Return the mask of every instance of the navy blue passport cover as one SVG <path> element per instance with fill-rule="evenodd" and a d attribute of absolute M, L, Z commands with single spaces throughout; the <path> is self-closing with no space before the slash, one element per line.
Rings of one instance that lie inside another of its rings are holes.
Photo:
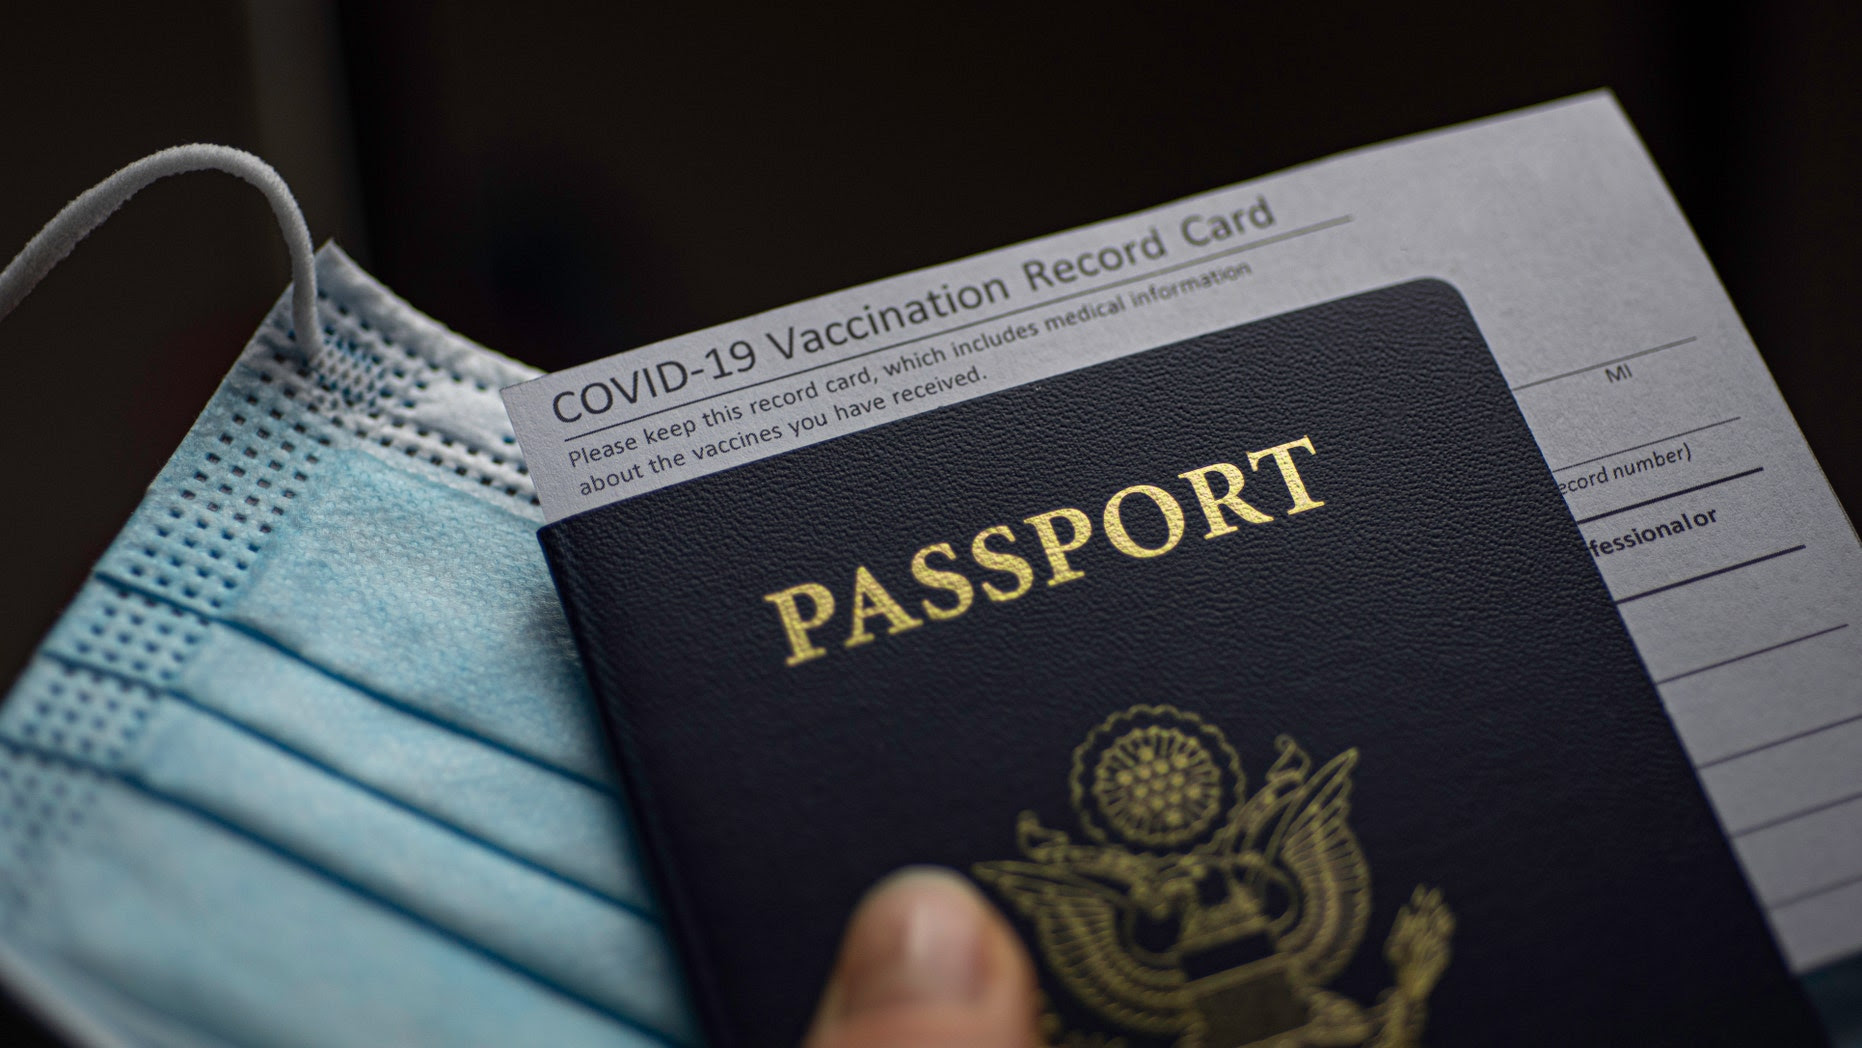
<path fill-rule="evenodd" d="M 1773 1045 L 1824 1043 L 1774 945 L 1636 653 L 1464 301 L 1447 283 L 1424 280 L 1356 295 L 971 400 L 660 490 L 549 525 L 541 537 L 601 707 L 708 1035 L 714 1046 L 793 1045 L 806 1025 L 851 905 L 876 878 L 901 865 L 933 862 L 968 872 L 1017 924 L 1042 968 L 1046 1033 L 1062 1044 L 1096 1034 L 1146 1044 Z"/>

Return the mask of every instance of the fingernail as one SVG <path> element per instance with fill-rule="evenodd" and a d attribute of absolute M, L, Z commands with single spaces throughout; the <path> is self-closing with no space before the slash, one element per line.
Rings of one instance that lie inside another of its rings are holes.
<path fill-rule="evenodd" d="M 848 1016 L 874 1011 L 973 1002 L 984 989 L 983 906 L 973 887 L 952 872 L 924 866 L 903 870 L 881 881 L 858 907 L 848 934 L 841 973 L 841 1012 Z"/>

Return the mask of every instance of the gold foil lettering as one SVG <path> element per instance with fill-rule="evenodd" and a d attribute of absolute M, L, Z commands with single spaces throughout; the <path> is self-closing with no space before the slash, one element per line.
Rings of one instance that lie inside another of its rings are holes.
<path fill-rule="evenodd" d="M 1311 497 L 1293 462 L 1292 449 L 1303 448 L 1311 455 L 1316 455 L 1316 451 L 1309 437 L 1303 435 L 1300 439 L 1257 452 L 1250 452 L 1247 457 L 1251 470 L 1258 470 L 1258 462 L 1269 455 L 1273 456 L 1294 503 L 1293 507 L 1286 512 L 1289 516 L 1324 505 L 1323 501 L 1316 500 Z"/>
<path fill-rule="evenodd" d="M 1104 529 L 1113 546 L 1121 552 L 1136 558 L 1147 558 L 1161 555 L 1176 547 L 1184 532 L 1185 525 L 1182 509 L 1172 495 L 1162 489 L 1151 485 L 1139 484 L 1121 490 L 1108 501 L 1103 516 Z M 1162 546 L 1154 548 L 1145 547 L 1135 542 L 1127 532 L 1123 522 L 1121 510 L 1124 499 L 1132 494 L 1141 494 L 1151 499 L 1163 514 L 1167 527 L 1167 538 Z"/>
<path fill-rule="evenodd" d="M 911 566 L 914 579 L 927 588 L 944 590 L 956 595 L 956 605 L 951 608 L 942 608 L 925 599 L 921 603 L 926 615 L 934 621 L 943 621 L 959 617 L 969 609 L 973 602 L 973 586 L 967 577 L 957 572 L 933 568 L 928 563 L 928 556 L 935 554 L 955 562 L 956 555 L 949 543 L 937 543 L 921 549 L 914 555 Z"/>
<path fill-rule="evenodd" d="M 1026 518 L 1024 522 L 1034 527 L 1053 573 L 1047 584 L 1053 586 L 1084 577 L 1084 572 L 1071 567 L 1066 558 L 1066 554 L 1083 546 L 1091 538 L 1092 530 L 1090 518 L 1078 509 L 1062 508 Z M 1071 540 L 1063 544 L 1058 538 L 1054 524 L 1055 519 L 1065 519 L 1070 526 Z"/>
<path fill-rule="evenodd" d="M 835 601 L 831 592 L 825 587 L 815 583 L 804 583 L 778 592 L 765 595 L 762 599 L 776 606 L 791 650 L 784 664 L 791 667 L 827 654 L 827 649 L 812 644 L 808 631 L 823 625 L 829 620 L 835 609 Z M 798 602 L 804 598 L 809 601 L 813 609 L 813 615 L 803 616 Z"/>
<path fill-rule="evenodd" d="M 863 564 L 856 569 L 852 611 L 853 625 L 844 647 L 853 648 L 870 642 L 875 638 L 866 629 L 867 618 L 882 616 L 888 621 L 888 636 L 923 625 L 923 621 L 912 617 Z"/>
<path fill-rule="evenodd" d="M 1220 462 L 1178 475 L 1191 483 L 1209 526 L 1205 539 L 1211 539 L 1239 530 L 1235 525 L 1228 523 L 1223 513 L 1224 506 L 1244 521 L 1253 524 L 1270 523 L 1274 518 L 1240 499 L 1246 476 L 1240 468 L 1230 463 Z M 1208 477 L 1212 473 L 1219 473 L 1226 480 L 1226 492 L 1219 497 L 1214 495 Z"/>
<path fill-rule="evenodd" d="M 912 580 L 925 589 L 949 594 L 950 604 L 920 598 L 923 619 L 916 617 L 863 565 L 856 567 L 852 586 L 850 631 L 843 644 L 847 648 L 862 647 L 876 639 L 869 620 L 883 618 L 888 636 L 963 616 L 975 605 L 977 584 L 991 603 L 1014 602 L 1032 589 L 1037 572 L 1028 558 L 990 546 L 1016 543 L 1016 533 L 1006 524 L 983 528 L 970 541 L 969 556 L 980 569 L 1008 576 L 1014 584 L 1006 588 L 992 581 L 975 582 L 957 567 L 959 558 L 951 542 L 937 542 L 918 549 L 909 562 Z M 1155 558 L 1176 549 L 1185 533 L 1185 511 L 1171 492 L 1152 484 L 1135 484 L 1116 492 L 1105 504 L 1100 523 L 1107 541 L 1123 555 L 1141 559 Z M 1237 523 L 1266 524 L 1277 518 L 1240 498 L 1248 474 L 1234 463 L 1218 462 L 1177 475 L 1190 483 L 1207 526 L 1206 540 L 1241 530 Z M 828 650 L 812 641 L 811 632 L 829 623 L 836 613 L 836 599 L 826 587 L 810 581 L 762 597 L 776 608 L 790 650 L 784 664 L 791 667 L 828 655 Z M 1076 508 L 1062 507 L 1022 519 L 1032 528 L 1051 572 L 1048 587 L 1084 578 L 1087 573 L 1071 564 L 1068 554 L 1087 548 L 1094 534 L 1091 516 Z M 1326 505 L 1311 494 L 1295 464 L 1293 453 L 1298 448 L 1317 456 L 1310 436 L 1245 454 L 1249 471 L 1258 472 L 1262 459 L 1273 458 L 1292 500 L 1288 516 Z M 1152 502 L 1163 516 L 1166 532 L 1159 546 L 1144 546 L 1129 533 L 1122 511 L 1127 500 L 1137 494 Z M 1212 477 L 1222 479 L 1220 495 Z"/>
<path fill-rule="evenodd" d="M 981 589 L 992 602 L 1006 602 L 1019 598 L 1031 588 L 1035 574 L 1027 561 L 1017 555 L 991 550 L 986 543 L 988 538 L 999 535 L 1011 543 L 1016 540 L 1008 525 L 997 525 L 983 530 L 975 536 L 971 545 L 971 558 L 981 567 L 1010 574 L 1018 581 L 1015 589 L 1006 591 L 989 582 L 984 582 Z"/>

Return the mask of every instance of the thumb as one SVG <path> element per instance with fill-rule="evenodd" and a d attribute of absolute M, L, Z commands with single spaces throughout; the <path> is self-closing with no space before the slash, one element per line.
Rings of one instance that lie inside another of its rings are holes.
<path fill-rule="evenodd" d="M 891 875 L 874 887 L 856 908 L 843 941 L 840 955 L 805 1043 L 806 1048 L 1029 1048 L 1036 1045 L 1034 976 L 1028 954 L 1006 922 L 968 881 L 940 867 L 911 867 Z"/>

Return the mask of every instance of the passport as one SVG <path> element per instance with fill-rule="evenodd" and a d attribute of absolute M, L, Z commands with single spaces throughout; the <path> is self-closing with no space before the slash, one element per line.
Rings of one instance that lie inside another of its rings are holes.
<path fill-rule="evenodd" d="M 1342 298 L 974 398 L 649 492 L 554 522 L 540 536 L 585 664 L 707 1037 L 714 1046 L 793 1045 L 805 1028 L 852 905 L 877 878 L 902 865 L 933 862 L 967 872 L 1016 925 L 1042 973 L 1042 1033 L 1064 1045 L 1788 1045 L 1825 1043 L 1781 958 L 1631 641 L 1467 306 L 1452 285 L 1423 279 Z"/>

